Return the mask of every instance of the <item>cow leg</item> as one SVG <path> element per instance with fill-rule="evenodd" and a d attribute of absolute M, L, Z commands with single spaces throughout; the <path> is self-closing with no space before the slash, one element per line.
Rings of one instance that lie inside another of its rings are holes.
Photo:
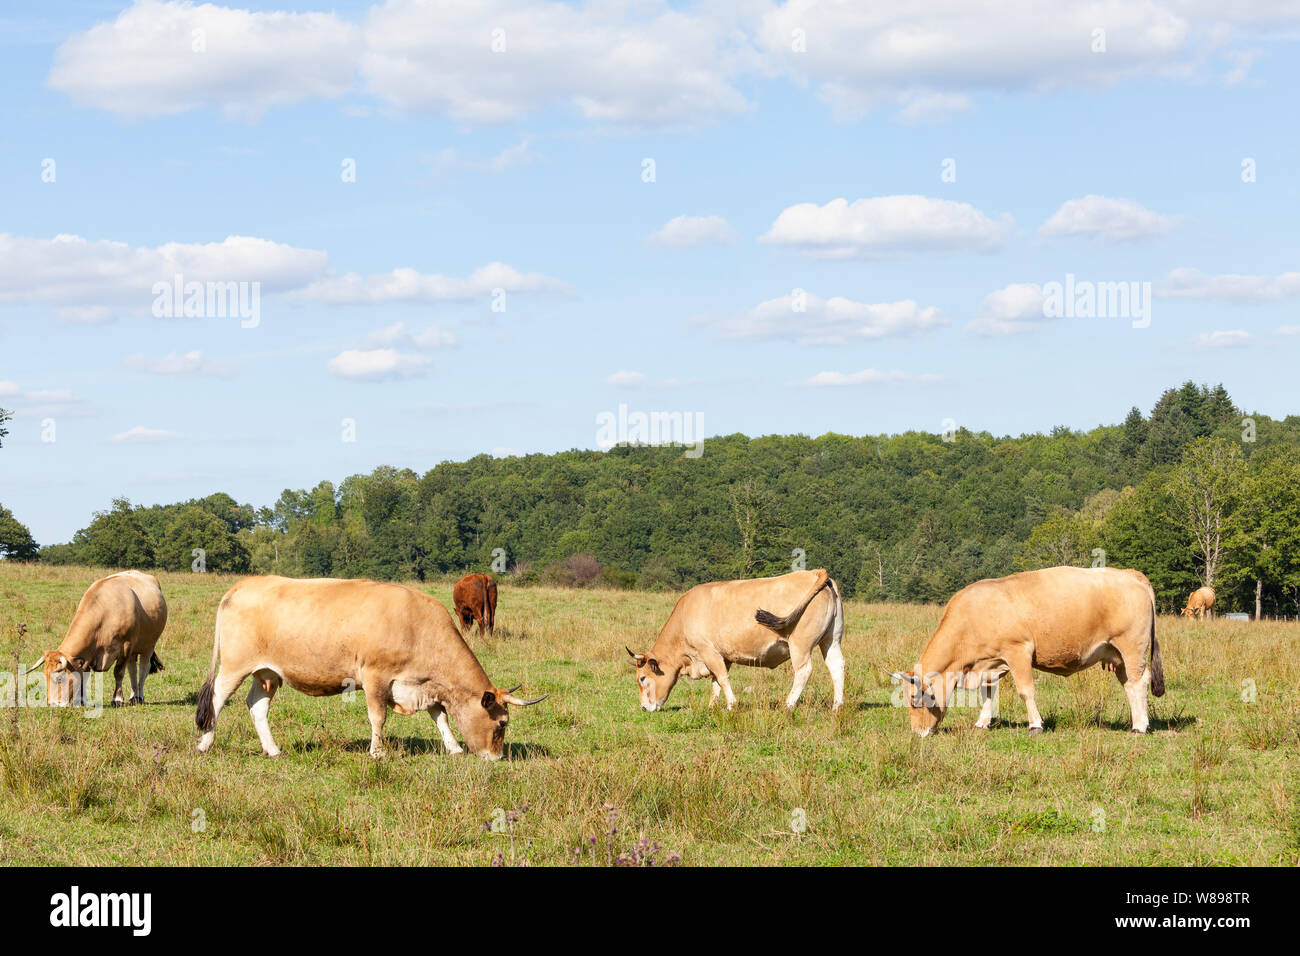
<path fill-rule="evenodd" d="M 727 711 L 734 709 L 737 700 L 730 683 L 728 673 L 728 665 L 717 652 L 710 648 L 700 651 L 700 659 L 708 669 L 715 682 L 720 684 L 726 701 Z"/>
<path fill-rule="evenodd" d="M 1025 706 L 1029 720 L 1029 730 L 1031 734 L 1041 733 L 1043 729 L 1043 721 L 1036 705 L 1032 663 L 1028 660 L 1008 661 L 1010 671 L 1017 687 L 1017 691 Z"/>
<path fill-rule="evenodd" d="M 267 670 L 255 672 L 247 699 L 247 705 L 264 753 L 270 757 L 278 757 L 280 752 L 271 735 L 268 717 L 270 703 L 280 685 L 280 679 L 274 672 Z"/>
<path fill-rule="evenodd" d="M 787 710 L 792 710 L 796 705 L 804 689 L 811 674 L 813 666 L 811 648 L 805 648 L 798 644 L 790 641 L 791 661 L 794 672 L 792 686 L 786 701 Z"/>
<path fill-rule="evenodd" d="M 133 660 L 129 671 L 129 675 L 132 683 L 133 691 L 130 703 L 137 704 L 144 704 L 143 686 L 149 670 L 150 655 L 137 654 Z"/>
<path fill-rule="evenodd" d="M 388 708 L 388 703 L 379 689 L 377 681 L 365 680 L 366 698 L 368 714 L 372 731 L 372 736 L 369 751 L 370 756 L 377 759 L 384 756 L 382 732 L 386 719 Z"/>
<path fill-rule="evenodd" d="M 230 696 L 235 692 L 249 673 L 232 670 L 228 671 L 223 668 L 214 679 L 212 704 L 213 708 L 213 729 L 203 733 L 197 748 L 199 753 L 204 753 L 209 750 L 215 738 L 215 726 L 217 718 Z"/>
<path fill-rule="evenodd" d="M 113 674 L 115 685 L 112 701 L 112 707 L 120 707 L 124 705 L 123 696 L 123 678 L 127 663 L 125 657 L 118 659 L 114 665 Z"/>
<path fill-rule="evenodd" d="M 451 731 L 446 710 L 443 706 L 437 705 L 430 710 L 445 747 L 449 754 L 463 754 L 463 749 Z"/>
<path fill-rule="evenodd" d="M 1133 733 L 1147 733 L 1149 726 L 1147 707 L 1147 690 L 1152 676 L 1140 655 L 1134 657 L 1130 655 L 1125 657 L 1115 668 L 1116 676 L 1124 690 L 1129 702 L 1131 712 L 1132 728 Z M 1134 678 L 1134 674 L 1141 675 Z"/>
<path fill-rule="evenodd" d="M 712 688 L 709 703 L 710 708 L 714 707 L 722 691 L 722 686 L 715 677 L 712 680 Z M 724 662 L 724 666 L 729 673 L 730 662 Z"/>
<path fill-rule="evenodd" d="M 980 682 L 980 693 L 983 699 L 980 714 L 975 726 L 980 729 L 989 729 L 998 709 L 997 698 L 1001 674 L 990 683 Z"/>
<path fill-rule="evenodd" d="M 830 674 L 833 686 L 833 710 L 839 710 L 843 703 L 845 675 L 845 661 L 841 647 L 841 641 L 833 635 L 827 635 L 821 642 L 819 646 L 823 654 L 826 666 Z"/>

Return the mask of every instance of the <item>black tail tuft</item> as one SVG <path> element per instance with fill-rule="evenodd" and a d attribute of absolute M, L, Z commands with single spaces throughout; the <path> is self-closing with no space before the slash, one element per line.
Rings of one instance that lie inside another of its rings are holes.
<path fill-rule="evenodd" d="M 1162 657 L 1155 632 L 1153 616 L 1153 622 L 1151 636 L 1151 668 L 1152 674 L 1151 691 L 1154 696 L 1159 697 L 1163 696 L 1165 692 L 1165 686 Z"/>
<path fill-rule="evenodd" d="M 215 723 L 215 715 L 213 705 L 214 687 L 214 677 L 210 676 L 202 686 L 198 694 L 195 720 L 197 728 L 202 732 L 206 733 L 214 729 Z"/>
<path fill-rule="evenodd" d="M 149 671 L 150 674 L 165 670 L 164 665 L 154 652 L 151 656 Z"/>
<path fill-rule="evenodd" d="M 780 631 L 789 625 L 789 618 L 780 618 L 768 611 L 760 609 L 755 613 L 755 618 L 758 623 L 770 629 Z"/>

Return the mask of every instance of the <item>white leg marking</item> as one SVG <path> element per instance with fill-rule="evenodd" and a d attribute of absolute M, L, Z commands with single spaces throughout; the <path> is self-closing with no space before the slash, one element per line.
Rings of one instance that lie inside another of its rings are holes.
<path fill-rule="evenodd" d="M 435 721 L 445 747 L 450 754 L 462 754 L 463 750 L 451 731 L 446 710 L 439 706 L 435 711 Z"/>
<path fill-rule="evenodd" d="M 254 675 L 252 685 L 247 699 L 249 710 L 264 752 L 271 757 L 277 757 L 280 752 L 271 735 L 268 718 L 269 709 L 272 693 L 268 693 L 263 687 L 262 682 Z"/>

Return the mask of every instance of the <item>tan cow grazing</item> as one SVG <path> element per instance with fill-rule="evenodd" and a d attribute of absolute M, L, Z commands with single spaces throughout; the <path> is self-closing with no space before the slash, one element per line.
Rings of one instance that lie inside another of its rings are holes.
<path fill-rule="evenodd" d="M 1068 676 L 1098 663 L 1113 669 L 1129 700 L 1133 732 L 1147 732 L 1147 687 L 1157 697 L 1165 693 L 1162 659 L 1155 631 L 1155 595 L 1146 576 L 1132 569 L 1056 567 L 979 581 L 961 590 L 949 601 L 939 625 L 912 672 L 896 672 L 892 676 L 910 685 L 909 709 L 912 728 L 924 738 L 938 727 L 957 687 L 982 691 L 983 705 L 976 727 L 988 729 L 994 714 L 998 681 L 1009 671 L 1028 712 L 1030 733 L 1042 732 L 1043 722 L 1035 702 L 1033 669 Z"/>
<path fill-rule="evenodd" d="M 648 654 L 638 654 L 627 648 L 635 663 L 642 709 L 651 712 L 661 709 L 680 674 L 695 679 L 712 678 L 711 707 L 723 692 L 728 710 L 733 709 L 737 700 L 727 676 L 732 663 L 773 668 L 791 659 L 795 676 L 785 706 L 794 708 L 811 674 L 813 648 L 820 648 L 833 682 L 833 708 L 838 710 L 843 701 L 844 661 L 841 646 L 843 634 L 843 607 L 837 587 L 824 569 L 765 578 L 707 583 L 694 587 L 681 597 Z M 763 608 L 791 609 L 781 618 Z"/>
<path fill-rule="evenodd" d="M 389 707 L 401 715 L 429 711 L 449 753 L 463 753 L 447 723 L 450 710 L 469 750 L 490 761 L 502 758 L 509 705 L 528 706 L 546 698 L 523 700 L 493 685 L 458 631 L 445 607 L 431 596 L 403 586 L 364 580 L 315 579 L 299 580 L 270 576 L 244 579 L 228 590 L 219 604 L 210 674 L 199 692 L 195 723 L 202 734 L 197 750 L 206 752 L 214 741 L 216 720 L 228 698 L 250 674 L 254 679 L 246 701 L 264 752 L 272 758 L 280 754 L 269 729 L 268 712 L 272 698 L 283 682 L 310 696 L 325 696 L 364 689 L 372 734 L 369 751 L 372 757 L 382 757 L 382 731 Z"/>
<path fill-rule="evenodd" d="M 1195 591 L 1190 595 L 1186 607 L 1181 611 L 1184 617 L 1200 619 L 1207 615 L 1211 616 L 1216 599 L 1214 588 L 1203 586 Z"/>
<path fill-rule="evenodd" d="M 122 706 L 123 673 L 129 670 L 133 691 L 131 703 L 144 703 L 144 685 L 147 675 L 164 668 L 154 651 L 156 644 L 166 625 L 168 611 L 157 578 L 139 571 L 129 570 L 111 575 L 94 582 L 81 598 L 65 637 L 56 651 L 48 651 L 28 670 L 44 669 L 49 703 L 61 707 L 85 703 L 84 675 L 89 671 L 102 672 L 112 666 L 115 685 L 112 706 Z"/>
<path fill-rule="evenodd" d="M 495 581 L 490 575 L 475 573 L 463 576 L 453 588 L 453 599 L 456 619 L 461 624 L 462 633 L 467 633 L 471 624 L 477 622 L 480 636 L 493 633 L 497 595 L 497 586 Z"/>

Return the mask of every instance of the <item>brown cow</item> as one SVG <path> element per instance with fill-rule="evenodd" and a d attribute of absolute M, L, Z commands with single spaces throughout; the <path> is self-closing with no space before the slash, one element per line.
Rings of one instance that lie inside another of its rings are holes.
<path fill-rule="evenodd" d="M 1186 607 L 1181 611 L 1184 617 L 1200 619 L 1207 615 L 1211 616 L 1216 599 L 1215 591 L 1211 587 L 1203 586 L 1195 591 L 1190 595 Z"/>
<path fill-rule="evenodd" d="M 449 753 L 463 752 L 448 726 L 448 710 L 454 718 L 469 750 L 488 760 L 502 758 L 509 705 L 526 706 L 545 698 L 521 700 L 510 691 L 494 686 L 455 626 L 445 607 L 431 596 L 404 586 L 363 580 L 316 579 L 299 580 L 270 576 L 244 579 L 226 592 L 218 608 L 211 669 L 198 695 L 195 723 L 202 734 L 197 750 L 205 753 L 214 741 L 216 720 L 227 699 L 250 675 L 254 678 L 246 701 L 264 752 L 273 758 L 280 753 L 269 731 L 268 708 L 278 688 L 284 683 L 312 697 L 364 690 L 372 732 L 370 755 L 382 757 L 382 731 L 389 707 L 401 715 L 429 711 Z"/>
<path fill-rule="evenodd" d="M 50 705 L 64 707 L 85 702 L 84 678 L 87 671 L 103 672 L 112 666 L 115 685 L 112 706 L 122 706 L 123 674 L 129 670 L 133 689 L 131 703 L 144 703 L 143 687 L 147 675 L 164 669 L 153 649 L 167 622 L 167 606 L 156 577 L 130 569 L 95 581 L 81 598 L 66 635 L 57 650 L 47 652 L 29 670 L 44 669 Z"/>
<path fill-rule="evenodd" d="M 1056 567 L 975 582 L 957 593 L 949 602 L 939 625 L 912 672 L 894 672 L 893 677 L 909 685 L 908 702 L 912 728 L 923 737 L 937 729 L 958 687 L 980 691 L 984 704 L 975 726 L 987 730 L 994 716 L 998 681 L 1010 672 L 1028 713 L 1030 734 L 1042 732 L 1043 722 L 1035 702 L 1033 670 L 1068 676 L 1098 663 L 1114 671 L 1130 702 L 1133 732 L 1144 733 L 1148 730 L 1147 689 L 1161 697 L 1165 688 L 1161 654 L 1155 632 L 1155 596 L 1147 577 L 1132 569 Z"/>
<path fill-rule="evenodd" d="M 480 637 L 486 632 L 489 636 L 493 633 L 495 613 L 497 601 L 497 584 L 490 574 L 472 573 L 461 578 L 454 587 L 453 596 L 456 617 L 461 625 L 462 633 L 467 633 L 471 624 L 477 621 Z"/>
<path fill-rule="evenodd" d="M 648 654 L 639 654 L 626 647 L 635 662 L 642 709 L 651 712 L 661 709 L 679 676 L 712 679 L 711 707 L 723 693 L 728 711 L 738 703 L 727 674 L 732 663 L 774 668 L 790 659 L 794 669 L 793 683 L 785 704 L 794 709 L 813 670 L 812 650 L 820 648 L 833 683 L 833 710 L 841 708 L 844 693 L 843 608 L 837 586 L 824 569 L 798 571 L 774 577 L 708 583 L 696 586 L 680 598 Z M 766 607 L 790 609 L 784 617 L 778 617 Z"/>

